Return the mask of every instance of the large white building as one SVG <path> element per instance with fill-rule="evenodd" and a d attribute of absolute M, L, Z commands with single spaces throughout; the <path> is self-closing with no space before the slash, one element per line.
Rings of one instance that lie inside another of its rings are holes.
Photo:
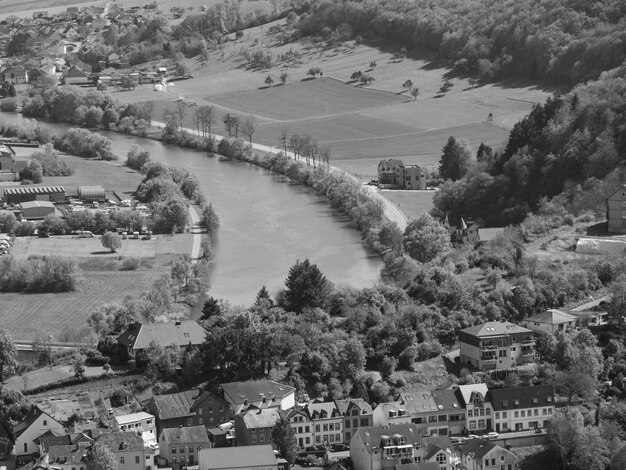
<path fill-rule="evenodd" d="M 114 426 L 116 431 L 133 432 L 142 438 L 146 446 L 157 445 L 157 436 L 155 418 L 152 414 L 142 412 L 118 416 L 114 416 Z"/>

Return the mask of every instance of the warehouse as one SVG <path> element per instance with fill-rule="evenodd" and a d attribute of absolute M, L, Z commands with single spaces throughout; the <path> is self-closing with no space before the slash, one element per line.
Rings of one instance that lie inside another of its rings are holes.
<path fill-rule="evenodd" d="M 78 186 L 78 198 L 83 201 L 91 202 L 96 201 L 106 201 L 106 196 L 105 189 L 101 186 Z"/>
<path fill-rule="evenodd" d="M 61 186 L 33 186 L 29 185 L 12 188 L 7 188 L 4 192 L 4 200 L 9 204 L 17 204 L 29 201 L 48 201 L 56 203 L 61 203 L 65 202 L 67 196 L 63 187 Z"/>
<path fill-rule="evenodd" d="M 55 208 L 53 203 L 49 201 L 29 201 L 21 203 L 22 211 L 22 218 L 27 220 L 38 219 L 44 219 L 47 215 L 55 213 Z"/>

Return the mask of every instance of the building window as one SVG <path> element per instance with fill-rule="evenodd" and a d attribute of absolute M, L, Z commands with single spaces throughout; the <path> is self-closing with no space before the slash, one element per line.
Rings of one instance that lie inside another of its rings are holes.
<path fill-rule="evenodd" d="M 347 419 L 345 425 L 346 428 L 350 428 L 350 421 L 351 420 Z"/>
<path fill-rule="evenodd" d="M 172 447 L 171 450 L 171 454 L 176 454 L 177 451 L 175 447 Z"/>
<path fill-rule="evenodd" d="M 188 448 L 188 452 L 191 454 L 193 454 L 194 451 L 192 446 L 189 446 Z"/>
<path fill-rule="evenodd" d="M 447 455 L 444 453 L 440 453 L 436 455 L 436 460 L 438 464 L 443 464 L 447 463 Z"/>
<path fill-rule="evenodd" d="M 319 434 L 320 430 L 320 426 L 321 425 L 317 424 L 315 426 L 315 432 L 318 432 Z"/>
<path fill-rule="evenodd" d="M 358 427 L 358 419 L 354 418 L 356 419 L 353 419 L 353 424 L 352 422 L 354 428 Z"/>
<path fill-rule="evenodd" d="M 203 419 L 201 416 L 199 419 L 199 423 L 200 425 L 203 424 Z"/>
<path fill-rule="evenodd" d="M 328 431 L 328 424 L 323 424 L 323 431 L 326 432 Z"/>
<path fill-rule="evenodd" d="M 438 421 L 441 422 L 446 422 L 447 420 L 447 415 L 439 415 L 438 417 Z"/>
<path fill-rule="evenodd" d="M 503 419 L 507 419 L 508 415 L 508 412 L 504 411 L 503 413 L 502 411 L 502 417 Z"/>
<path fill-rule="evenodd" d="M 316 444 L 320 444 L 321 440 L 319 435 L 317 435 L 315 436 Z"/>
<path fill-rule="evenodd" d="M 547 410 L 545 407 L 542 411 L 543 416 L 544 415 L 547 415 Z"/>
<path fill-rule="evenodd" d="M 519 418 L 519 412 L 517 411 L 514 412 L 514 417 L 517 418 Z"/>
<path fill-rule="evenodd" d="M 429 416 L 428 419 L 429 422 L 437 422 L 437 416 Z"/>
<path fill-rule="evenodd" d="M 469 409 L 467 411 L 467 416 L 469 417 L 473 417 L 473 410 Z"/>
<path fill-rule="evenodd" d="M 526 414 L 524 409 L 523 411 L 522 409 L 521 413 L 521 417 L 524 418 Z"/>
<path fill-rule="evenodd" d="M 310 444 L 310 437 L 306 437 L 305 440 L 305 442 L 307 445 Z"/>
<path fill-rule="evenodd" d="M 120 458 L 120 464 L 124 464 L 125 462 L 125 460 L 123 456 L 121 457 Z"/>
<path fill-rule="evenodd" d="M 199 407 L 198 410 L 198 414 L 203 414 L 203 410 L 202 407 Z"/>
<path fill-rule="evenodd" d="M 534 416 L 538 416 L 538 411 L 539 411 L 538 409 L 534 409 Z"/>
<path fill-rule="evenodd" d="M 251 437 L 251 441 L 252 443 L 256 443 L 256 434 L 252 434 Z"/>
<path fill-rule="evenodd" d="M 476 421 L 472 420 L 473 421 L 470 421 L 469 425 L 469 429 L 471 430 L 475 430 L 476 428 Z"/>
<path fill-rule="evenodd" d="M 43 426 L 47 426 L 47 420 L 43 420 Z"/>
<path fill-rule="evenodd" d="M 135 456 L 135 464 L 139 464 L 140 462 L 140 458 L 139 456 Z"/>
<path fill-rule="evenodd" d="M 177 457 L 173 456 L 175 457 L 172 457 L 172 462 L 175 463 L 177 462 Z"/>
<path fill-rule="evenodd" d="M 259 442 L 265 442 L 265 436 L 264 434 L 260 434 L 259 437 Z"/>
<path fill-rule="evenodd" d="M 362 427 L 366 427 L 369 426 L 369 419 L 367 418 L 362 418 L 361 417 L 360 424 Z"/>
<path fill-rule="evenodd" d="M 306 426 L 305 427 L 305 432 L 308 433 L 310 432 L 310 426 L 308 425 Z"/>
<path fill-rule="evenodd" d="M 495 414 L 495 419 L 500 419 L 500 414 L 501 413 L 497 412 Z"/>
<path fill-rule="evenodd" d="M 486 427 L 485 424 L 485 420 L 481 419 L 479 419 L 477 424 L 479 429 L 482 429 Z"/>

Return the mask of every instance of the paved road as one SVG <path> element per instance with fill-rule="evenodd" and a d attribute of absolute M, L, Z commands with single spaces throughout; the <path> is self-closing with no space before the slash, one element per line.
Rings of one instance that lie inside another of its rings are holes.
<path fill-rule="evenodd" d="M 191 258 L 194 262 L 199 258 L 200 254 L 201 245 L 202 229 L 200 225 L 200 216 L 195 205 L 189 205 L 189 214 L 191 219 L 191 223 L 190 225 L 193 236 L 193 242 L 191 252 Z"/>
<path fill-rule="evenodd" d="M 380 192 L 376 187 L 365 185 L 364 186 L 370 193 L 372 197 L 379 200 L 383 205 L 383 212 L 386 218 L 396 223 L 401 231 L 404 231 L 407 225 L 408 220 L 405 214 L 382 194 Z M 285 151 L 265 145 L 256 143 L 252 143 L 252 147 L 257 150 L 276 154 Z M 354 179 L 358 181 L 355 176 L 331 165 L 331 171 L 342 172 Z M 165 123 L 158 121 L 152 121 L 152 125 L 156 127 L 164 127 Z M 196 133 L 196 130 L 189 128 L 184 128 L 184 130 L 192 134 Z M 224 137 L 219 135 L 213 135 L 218 142 Z M 295 158 L 294 153 L 288 151 L 287 156 L 291 158 Z"/>

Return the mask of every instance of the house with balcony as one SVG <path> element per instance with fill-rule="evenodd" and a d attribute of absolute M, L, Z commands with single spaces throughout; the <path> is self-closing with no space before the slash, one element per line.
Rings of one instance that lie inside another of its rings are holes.
<path fill-rule="evenodd" d="M 402 401 L 381 403 L 376 406 L 373 411 L 373 426 L 384 426 L 400 424 L 407 424 L 411 423 L 411 417 L 407 409 L 406 405 L 402 403 Z"/>
<path fill-rule="evenodd" d="M 235 443 L 238 446 L 251 446 L 269 444 L 271 441 L 271 430 L 276 423 L 280 418 L 280 414 L 278 408 L 270 408 L 264 409 L 250 408 L 246 411 L 238 414 L 234 417 Z"/>
<path fill-rule="evenodd" d="M 471 434 L 481 433 L 489 431 L 493 429 L 493 419 L 492 406 L 488 399 L 488 389 L 485 383 L 463 385 L 458 387 L 457 395 L 460 396 L 461 405 L 465 410 L 465 423 L 466 421 L 465 431 Z"/>
<path fill-rule="evenodd" d="M 528 363 L 534 362 L 535 356 L 533 333 L 531 330 L 509 322 L 503 321 L 499 322 L 488 322 L 461 330 L 458 335 L 460 346 L 460 362 L 480 370 L 505 369 Z"/>
<path fill-rule="evenodd" d="M 324 402 L 313 400 L 306 405 L 307 411 L 312 421 L 315 441 L 316 445 L 339 443 L 343 443 L 343 417 L 334 402 Z"/>
<path fill-rule="evenodd" d="M 309 415 L 306 407 L 297 406 L 289 410 L 288 411 L 285 417 L 289 422 L 294 432 L 295 438 L 299 449 L 305 449 L 314 445 L 315 439 L 313 429 L 314 431 L 313 422 Z"/>
<path fill-rule="evenodd" d="M 513 470 L 517 469 L 517 458 L 512 452 L 498 445 L 491 441 L 478 438 L 474 438 L 467 441 L 456 447 L 459 455 L 459 465 L 456 467 L 460 470 Z"/>
<path fill-rule="evenodd" d="M 354 470 L 370 470 L 393 469 L 404 464 L 414 464 L 422 461 L 426 445 L 416 426 L 412 424 L 397 424 L 399 425 L 382 426 L 367 428 L 359 428 L 354 434 L 350 442 L 350 456 Z"/>
<path fill-rule="evenodd" d="M 116 431 L 125 432 L 131 432 L 142 438 L 146 446 L 149 446 L 157 443 L 156 421 L 154 416 L 145 412 L 141 412 L 125 415 L 115 416 L 113 422 L 113 426 Z"/>
<path fill-rule="evenodd" d="M 356 430 L 362 427 L 369 427 L 373 426 L 373 411 L 370 405 L 361 398 L 349 398 L 347 399 L 335 400 L 335 404 L 339 413 L 343 416 L 344 424 L 344 435 L 343 444 L 349 444 L 352 436 Z"/>
<path fill-rule="evenodd" d="M 176 428 L 166 428 L 162 430 L 159 436 L 159 455 L 166 460 L 166 464 L 174 469 L 197 465 L 199 452 L 212 446 L 205 426 L 196 426 Z"/>
<path fill-rule="evenodd" d="M 438 390 L 434 391 L 422 390 L 424 391 L 408 392 L 401 393 L 400 400 L 406 407 L 411 419 L 411 423 L 415 425 L 419 430 L 422 436 L 445 436 L 462 433 L 465 423 L 465 411 L 462 407 L 458 399 L 454 390 Z"/>
<path fill-rule="evenodd" d="M 548 421 L 554 413 L 555 405 L 554 390 L 552 386 L 528 386 L 526 387 L 519 387 L 489 390 L 487 397 L 493 410 L 493 419 L 495 432 L 519 431 L 546 427 Z"/>
<path fill-rule="evenodd" d="M 234 415 L 249 407 L 262 408 L 277 408 L 281 410 L 287 410 L 295 406 L 295 388 L 290 386 L 281 384 L 277 382 L 269 380 L 249 380 L 251 381 L 236 382 L 220 384 L 218 392 L 220 392 L 225 400 L 232 406 Z"/>

